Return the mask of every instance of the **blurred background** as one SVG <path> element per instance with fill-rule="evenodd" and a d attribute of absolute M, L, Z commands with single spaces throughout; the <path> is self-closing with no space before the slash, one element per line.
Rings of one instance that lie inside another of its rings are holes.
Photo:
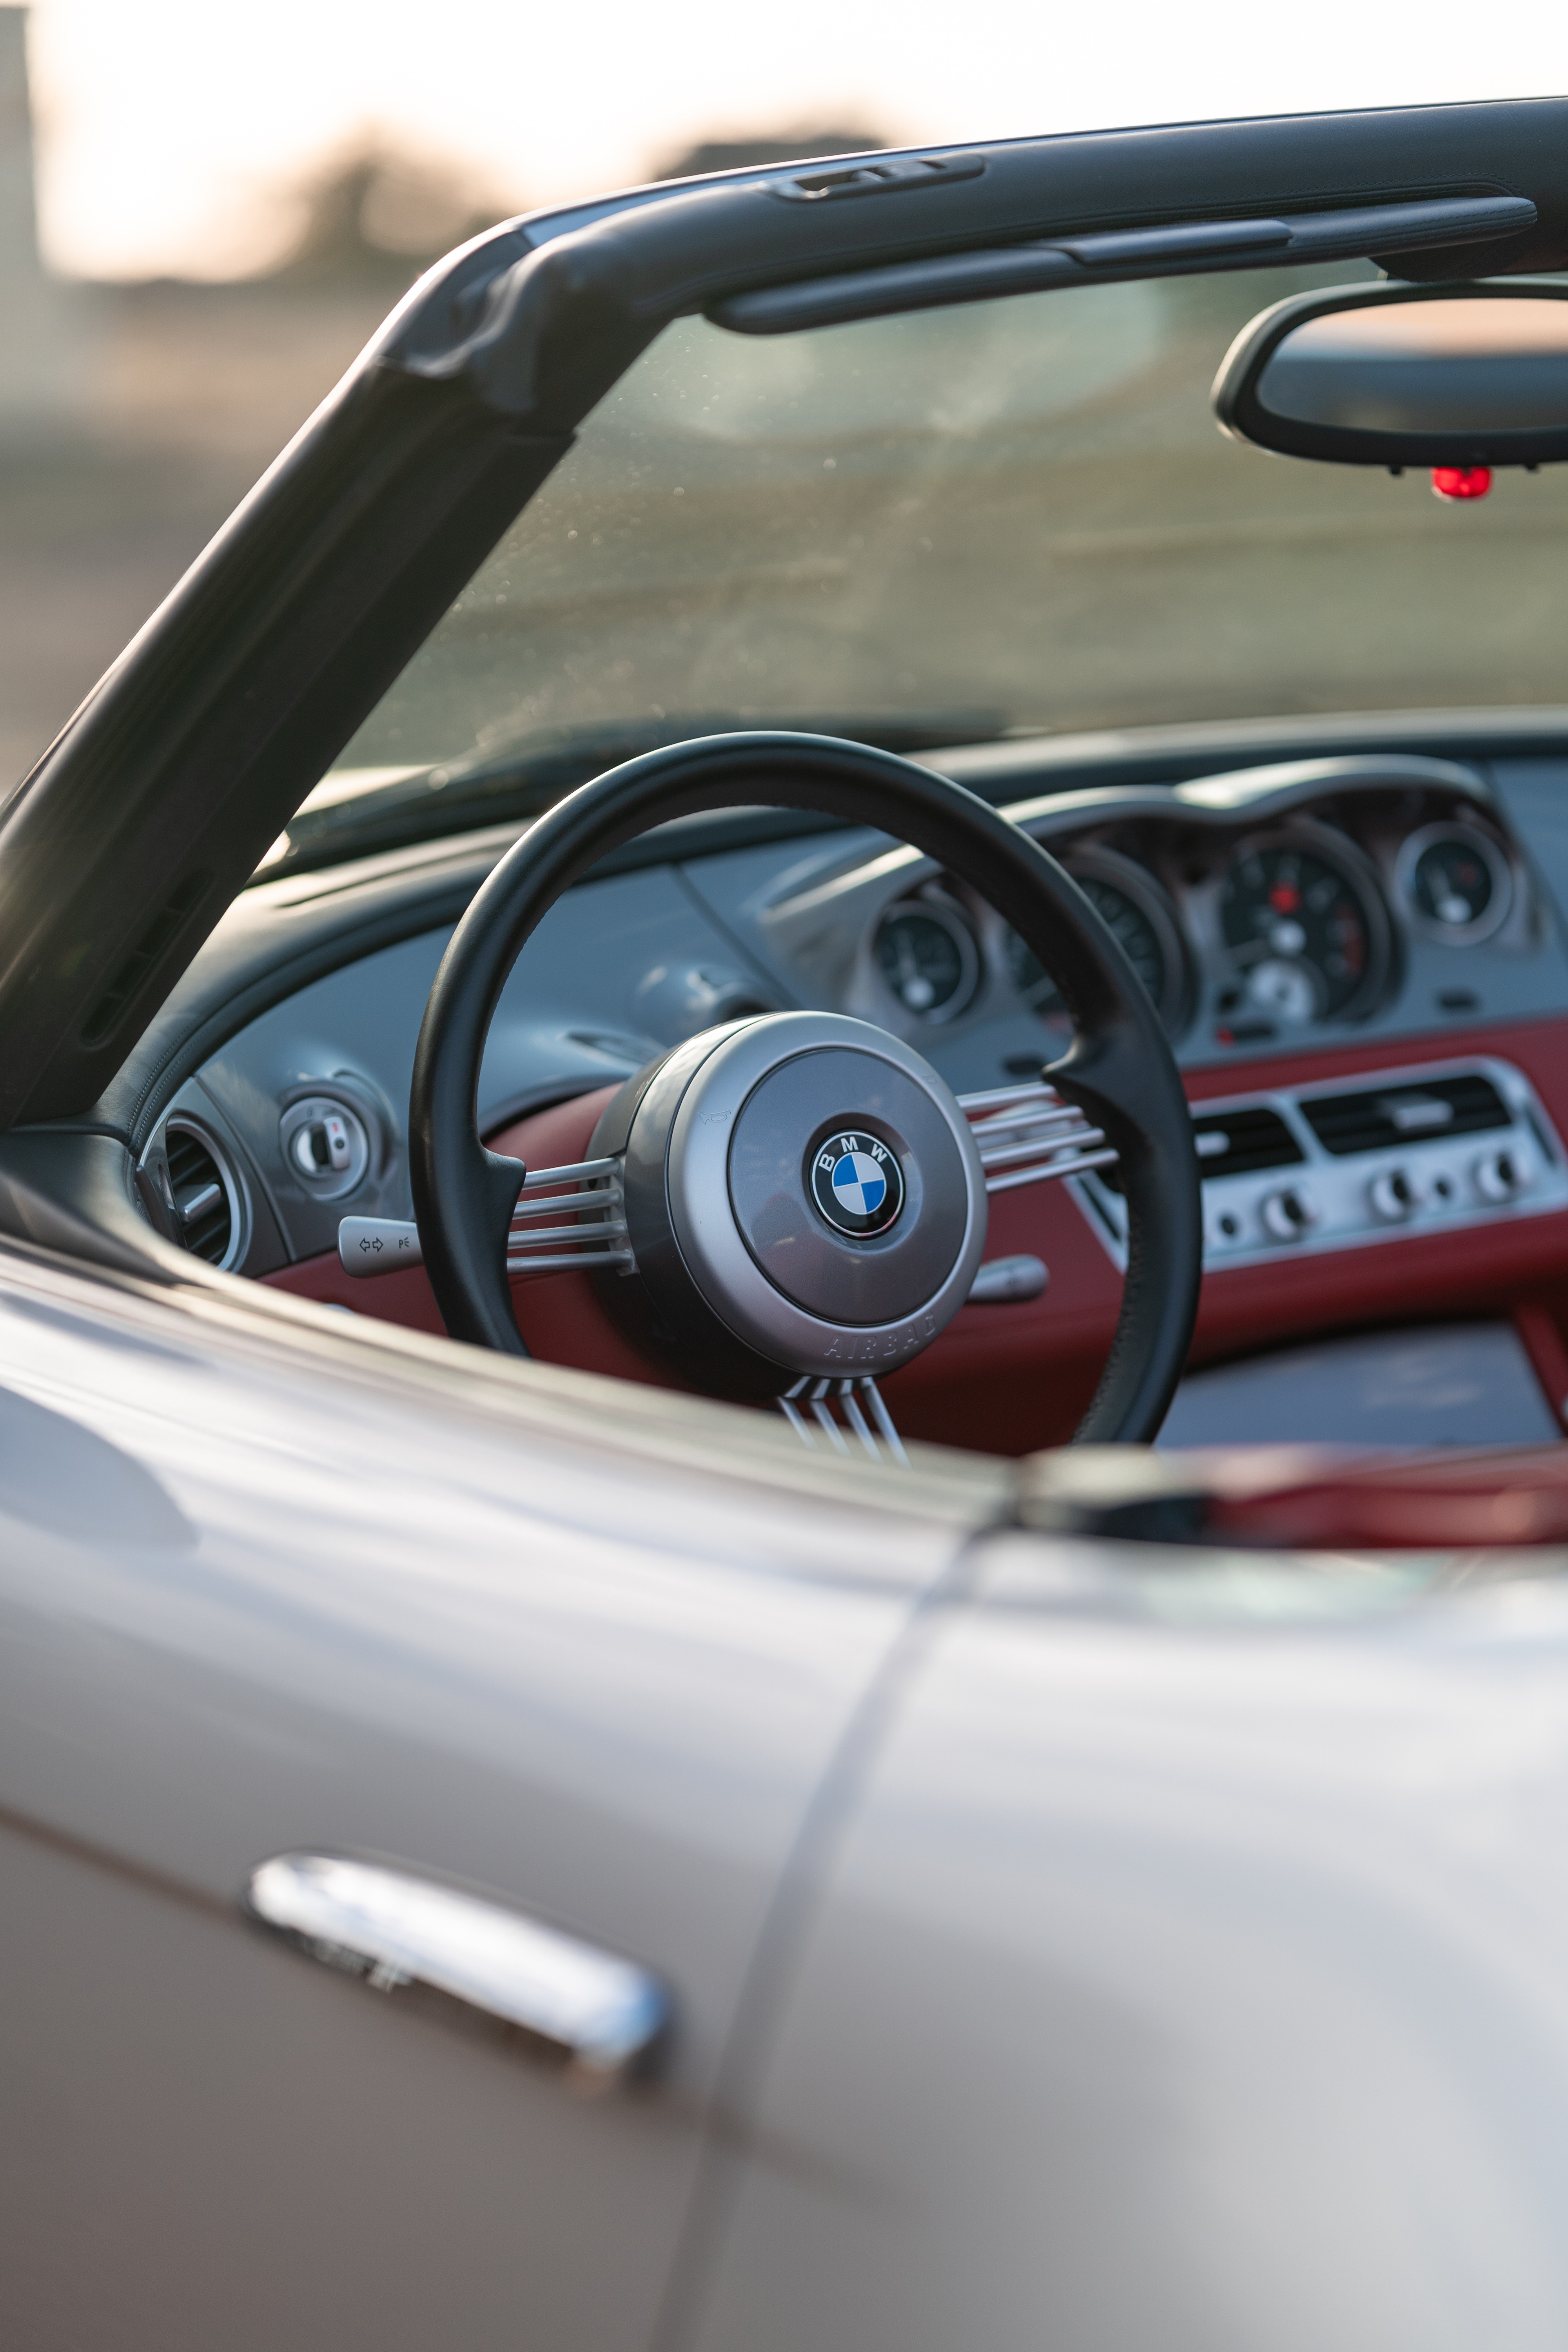
<path fill-rule="evenodd" d="M 1537 0 L 1489 11 L 1481 55 L 1472 10 L 1380 0 L 1319 0 L 1308 20 L 1258 14 L 1253 0 L 1125 0 L 1116 14 L 975 0 L 967 7 L 799 0 L 784 18 L 713 0 L 551 9 L 526 0 L 40 0 L 0 13 L 0 774 L 22 773 L 426 264 L 468 235 L 514 213 L 647 178 L 883 144 L 1313 108 L 1524 94 L 1568 88 L 1568 10 Z"/>

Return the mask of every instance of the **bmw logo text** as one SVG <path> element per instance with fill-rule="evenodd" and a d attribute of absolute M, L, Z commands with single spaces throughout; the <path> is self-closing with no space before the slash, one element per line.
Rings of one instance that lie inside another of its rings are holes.
<path fill-rule="evenodd" d="M 846 1129 L 829 1137 L 815 1151 L 810 1171 L 813 1197 L 821 1214 L 837 1231 L 855 1237 L 885 1233 L 897 1220 L 904 1204 L 905 1190 L 901 1168 L 892 1150 L 863 1130 Z"/>

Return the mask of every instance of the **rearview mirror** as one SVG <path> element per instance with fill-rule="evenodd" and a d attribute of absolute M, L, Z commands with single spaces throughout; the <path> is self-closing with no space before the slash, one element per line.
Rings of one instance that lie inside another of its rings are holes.
<path fill-rule="evenodd" d="M 1345 288 L 1279 303 L 1255 319 L 1232 345 L 1215 380 L 1212 400 L 1222 428 L 1232 436 L 1275 452 L 1347 464 L 1464 469 L 1537 465 L 1568 459 L 1568 284 L 1524 280 L 1512 285 Z"/>

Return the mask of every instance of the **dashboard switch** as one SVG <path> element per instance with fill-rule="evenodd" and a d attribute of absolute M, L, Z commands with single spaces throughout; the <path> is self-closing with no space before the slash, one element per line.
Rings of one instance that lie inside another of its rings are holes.
<path fill-rule="evenodd" d="M 371 1135 L 365 1116 L 341 1097 L 320 1093 L 292 1102 L 282 1114 L 279 1134 L 280 1151 L 289 1174 L 307 1195 L 320 1201 L 333 1201 L 355 1192 L 369 1172 L 372 1157 Z"/>
<path fill-rule="evenodd" d="M 1259 1204 L 1259 1214 L 1265 1230 L 1272 1239 L 1284 1243 L 1302 1239 L 1316 1221 L 1315 1212 L 1310 1200 L 1299 1186 L 1291 1186 L 1265 1194 Z"/>
<path fill-rule="evenodd" d="M 341 1112 L 330 1112 L 322 1118 L 300 1127 L 295 1133 L 291 1148 L 294 1160 L 301 1173 L 312 1179 L 348 1170 L 353 1160 L 353 1148 L 347 1121 Z"/>
<path fill-rule="evenodd" d="M 341 1219 L 338 1231 L 338 1254 L 344 1272 L 357 1278 L 375 1277 L 424 1263 L 417 1226 L 411 1222 L 353 1216 Z"/>
<path fill-rule="evenodd" d="M 1383 1222 L 1393 1224 L 1407 1222 L 1424 1204 L 1425 1188 L 1406 1169 L 1385 1170 L 1373 1179 L 1369 1187 L 1369 1202 L 1374 1215 Z"/>
<path fill-rule="evenodd" d="M 1476 1189 L 1483 1200 L 1491 1204 L 1506 1204 L 1529 1189 L 1533 1178 L 1533 1171 L 1524 1154 L 1516 1147 L 1506 1147 L 1485 1153 L 1476 1164 L 1474 1174 Z"/>
<path fill-rule="evenodd" d="M 987 1262 L 978 1269 L 968 1294 L 968 1304 L 993 1304 L 1024 1302 L 1042 1296 L 1049 1285 L 1048 1268 L 1036 1255 L 1019 1254 Z"/>

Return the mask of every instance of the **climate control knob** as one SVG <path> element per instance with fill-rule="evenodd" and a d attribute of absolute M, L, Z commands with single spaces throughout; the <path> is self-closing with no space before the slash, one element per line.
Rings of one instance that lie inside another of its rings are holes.
<path fill-rule="evenodd" d="M 1473 1172 L 1476 1188 L 1481 1198 L 1489 1203 L 1503 1204 L 1512 1201 L 1530 1187 L 1535 1173 L 1527 1155 L 1515 1145 L 1489 1151 L 1477 1162 Z"/>
<path fill-rule="evenodd" d="M 1291 1186 L 1265 1195 L 1259 1204 L 1259 1215 L 1265 1230 L 1272 1239 L 1284 1243 L 1300 1241 L 1316 1222 L 1316 1212 L 1310 1199 L 1297 1187 Z"/>
<path fill-rule="evenodd" d="M 1369 1188 L 1369 1202 L 1374 1215 L 1385 1223 L 1405 1223 L 1416 1213 L 1425 1201 L 1425 1189 L 1408 1171 L 1400 1168 L 1384 1171 L 1373 1179 Z"/>

